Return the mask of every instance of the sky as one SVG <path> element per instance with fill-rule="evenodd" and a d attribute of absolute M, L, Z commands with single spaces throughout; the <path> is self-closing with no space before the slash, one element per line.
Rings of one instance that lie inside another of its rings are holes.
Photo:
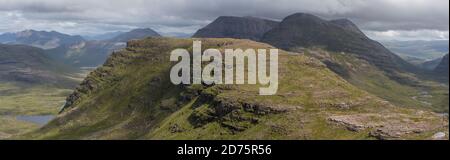
<path fill-rule="evenodd" d="M 326 19 L 348 18 L 358 25 L 369 37 L 378 40 L 433 40 L 449 38 L 449 0 L 0 0 L 0 33 L 13 32 L 29 29 L 49 31 L 53 30 L 74 35 L 91 35 L 117 31 L 125 31 L 137 28 L 151 28 L 164 35 L 191 34 L 212 21 L 219 16 L 252 16 L 281 21 L 284 17 L 297 12 L 311 13 Z"/>

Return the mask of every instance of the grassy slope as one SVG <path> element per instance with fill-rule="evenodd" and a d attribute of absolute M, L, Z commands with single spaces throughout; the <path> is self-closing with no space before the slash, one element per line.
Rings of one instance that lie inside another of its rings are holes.
<path fill-rule="evenodd" d="M 80 97 L 73 105 L 57 118 L 42 128 L 31 133 L 15 138 L 52 139 L 374 139 L 368 135 L 372 128 L 357 132 L 350 131 L 344 127 L 329 122 L 327 117 L 335 115 L 356 115 L 369 113 L 378 115 L 393 114 L 404 114 L 402 121 L 394 116 L 375 120 L 382 122 L 399 121 L 399 123 L 425 123 L 435 127 L 428 128 L 417 134 L 406 134 L 404 138 L 428 137 L 432 133 L 442 129 L 440 124 L 449 122 L 429 112 L 424 112 L 396 107 L 374 96 L 351 85 L 328 69 L 319 60 L 298 54 L 291 54 L 281 51 L 280 58 L 280 85 L 277 95 L 271 96 L 258 96 L 258 86 L 252 85 L 217 85 L 210 87 L 194 85 L 185 87 L 172 85 L 167 77 L 171 65 L 168 61 L 170 51 L 176 48 L 184 48 L 191 49 L 192 39 L 182 39 L 154 38 L 131 42 L 126 50 L 112 55 L 105 65 L 93 72 L 85 79 L 86 85 L 77 91 Z M 246 40 L 220 39 L 203 39 L 203 48 L 271 48 L 271 46 Z"/>
<path fill-rule="evenodd" d="M 14 117 L 8 116 L 0 116 L 0 139 L 1 139 L 7 138 L 13 135 L 16 135 L 25 133 L 29 131 L 31 131 L 38 128 L 38 125 L 31 123 L 26 122 L 18 120 L 17 121 Z"/>
<path fill-rule="evenodd" d="M 422 80 L 411 74 L 403 73 L 403 76 L 408 78 L 416 82 L 415 85 L 402 84 L 386 76 L 384 72 L 378 69 L 366 61 L 358 59 L 349 54 L 328 52 L 320 49 L 315 48 L 306 51 L 308 55 L 314 56 L 330 64 L 327 64 L 337 73 L 344 77 L 347 81 L 361 89 L 368 91 L 370 93 L 389 101 L 398 106 L 420 109 L 431 110 L 431 111 L 448 113 L 449 105 L 448 100 L 449 94 L 448 89 L 448 85 L 432 81 Z"/>
<path fill-rule="evenodd" d="M 42 85 L 30 87 L 22 87 L 16 84 L 12 83 L 0 83 L 0 101 L 2 102 L 0 105 L 0 115 L 40 115 L 57 114 L 59 109 L 65 102 L 65 97 L 71 93 L 71 89 L 62 89 L 50 86 L 46 86 Z"/>
<path fill-rule="evenodd" d="M 55 82 L 52 81 L 39 83 L 26 83 L 14 81 L 0 81 L 0 139 L 9 137 L 13 135 L 23 134 L 29 131 L 37 129 L 40 126 L 36 124 L 15 119 L 14 117 L 20 115 L 22 116 L 27 115 L 56 115 L 64 104 L 66 98 L 72 91 L 73 86 L 78 82 L 81 81 L 80 78 L 84 77 L 83 73 L 77 71 L 71 68 L 68 69 L 66 66 L 58 64 L 53 64 L 48 59 L 44 59 L 42 69 L 52 72 L 56 75 L 61 76 L 60 80 Z"/>
<path fill-rule="evenodd" d="M 8 82 L 9 83 L 0 83 L 0 139 L 10 137 L 8 136 L 22 134 L 33 130 L 38 129 L 39 125 L 33 123 L 15 119 L 14 117 L 18 115 L 56 115 L 61 107 L 65 102 L 65 98 L 71 93 L 70 89 L 59 88 L 52 86 L 41 85 L 33 86 L 24 86 L 21 84 L 12 83 Z"/>

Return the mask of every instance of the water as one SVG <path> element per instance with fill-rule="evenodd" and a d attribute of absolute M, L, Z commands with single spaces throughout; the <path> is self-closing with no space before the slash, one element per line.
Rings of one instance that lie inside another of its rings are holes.
<path fill-rule="evenodd" d="M 46 115 L 30 116 L 23 115 L 19 116 L 16 116 L 16 119 L 19 120 L 35 123 L 40 125 L 44 125 L 54 118 L 54 116 L 52 115 Z"/>

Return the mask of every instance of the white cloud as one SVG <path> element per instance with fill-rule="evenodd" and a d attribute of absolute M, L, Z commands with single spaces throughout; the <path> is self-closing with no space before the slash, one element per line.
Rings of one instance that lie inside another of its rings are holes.
<path fill-rule="evenodd" d="M 370 37 L 377 40 L 400 40 L 404 41 L 405 40 L 448 40 L 449 38 L 449 31 L 428 30 L 414 30 L 410 31 L 400 30 L 389 30 L 387 31 L 365 31 L 366 34 Z"/>
<path fill-rule="evenodd" d="M 244 16 L 254 16 L 279 20 L 295 12 L 305 12 L 315 14 L 328 19 L 341 18 L 349 18 L 364 30 L 371 32 L 385 32 L 391 30 L 399 31 L 432 30 L 444 32 L 449 30 L 449 0 L 334 0 L 279 0 L 275 1 L 271 0 L 168 0 L 161 1 L 157 0 L 49 0 L 0 0 L 0 32 L 13 31 L 20 29 L 32 29 L 55 30 L 75 34 L 86 34 L 119 30 L 140 27 L 150 27 L 163 32 L 192 32 L 221 15 Z"/>

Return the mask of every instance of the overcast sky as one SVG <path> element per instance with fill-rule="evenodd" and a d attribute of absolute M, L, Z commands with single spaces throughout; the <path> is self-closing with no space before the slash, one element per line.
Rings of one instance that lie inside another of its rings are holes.
<path fill-rule="evenodd" d="M 347 18 L 353 21 L 367 34 L 371 37 L 378 40 L 406 40 L 421 39 L 425 40 L 440 39 L 449 39 L 449 0 L 159 0 L 32 0 L 0 0 L 0 33 L 7 32 L 14 32 L 27 29 L 44 30 L 54 30 L 65 33 L 85 35 L 116 31 L 124 31 L 139 27 L 149 27 L 165 35 L 170 35 L 176 33 L 193 33 L 219 16 L 225 15 L 230 16 L 252 16 L 280 20 L 293 13 L 302 12 L 315 14 L 326 19 Z"/>

